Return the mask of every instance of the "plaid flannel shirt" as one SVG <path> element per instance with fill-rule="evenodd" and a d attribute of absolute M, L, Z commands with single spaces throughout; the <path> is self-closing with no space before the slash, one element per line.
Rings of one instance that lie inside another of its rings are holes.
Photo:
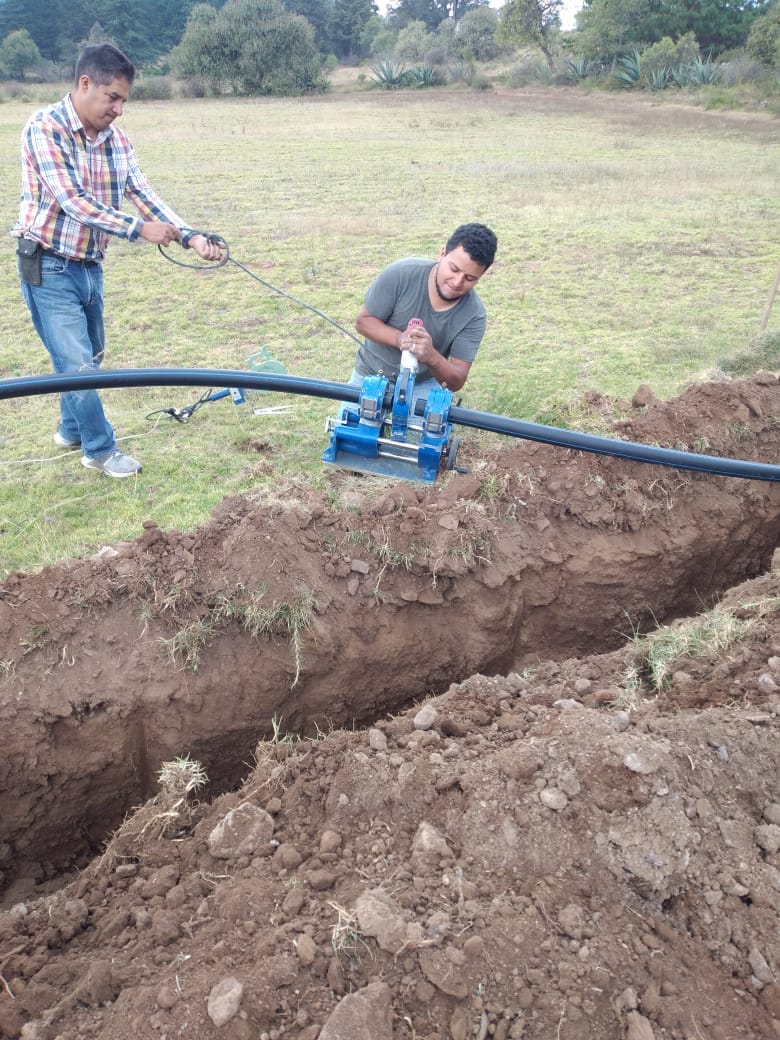
<path fill-rule="evenodd" d="M 141 169 L 131 142 L 125 133 L 113 124 L 90 141 L 68 94 L 59 102 L 32 115 L 22 134 L 22 187 L 18 222 L 11 233 L 36 239 L 46 248 L 71 259 L 103 260 L 111 234 L 134 242 L 139 237 L 143 220 L 158 220 L 174 224 L 186 238 L 194 232 L 153 191 Z M 141 217 L 120 212 L 124 198 L 129 201 Z"/>

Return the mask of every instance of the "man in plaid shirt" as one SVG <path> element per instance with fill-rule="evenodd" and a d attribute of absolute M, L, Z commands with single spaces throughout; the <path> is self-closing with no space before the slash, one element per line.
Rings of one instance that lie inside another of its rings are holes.
<path fill-rule="evenodd" d="M 36 330 L 51 357 L 56 373 L 95 371 L 104 359 L 103 262 L 111 236 L 168 246 L 174 240 L 194 250 L 204 261 L 217 261 L 223 256 L 219 246 L 184 222 L 156 194 L 144 176 L 129 138 L 114 123 L 128 99 L 136 68 L 123 53 L 108 43 L 86 47 L 76 62 L 74 88 L 61 101 L 33 115 L 22 133 L 22 186 L 19 217 L 12 233 L 18 238 L 18 262 L 22 292 Z M 61 420 L 53 439 L 59 447 L 82 447 L 82 464 L 116 478 L 131 477 L 142 470 L 139 462 L 118 450 L 113 428 L 107 421 L 99 394 L 93 389 L 60 394 Z M 139 215 L 120 212 L 125 198 Z"/>

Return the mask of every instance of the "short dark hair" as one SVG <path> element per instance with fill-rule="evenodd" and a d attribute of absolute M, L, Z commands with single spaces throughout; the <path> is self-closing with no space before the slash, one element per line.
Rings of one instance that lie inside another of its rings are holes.
<path fill-rule="evenodd" d="M 77 85 L 81 76 L 86 75 L 97 84 L 105 85 L 118 78 L 124 78 L 132 85 L 135 75 L 135 67 L 128 57 L 116 47 L 107 43 L 87 46 L 79 55 L 75 67 L 75 81 Z"/>
<path fill-rule="evenodd" d="M 490 267 L 494 260 L 497 247 L 497 238 L 493 231 L 482 223 L 468 223 L 458 227 L 449 238 L 445 247 L 445 252 L 449 253 L 460 245 L 473 261 L 486 269 Z"/>

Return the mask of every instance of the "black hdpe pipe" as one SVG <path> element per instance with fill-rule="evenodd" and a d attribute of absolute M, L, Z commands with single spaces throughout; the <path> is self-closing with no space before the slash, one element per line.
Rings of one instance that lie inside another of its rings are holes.
<path fill-rule="evenodd" d="M 0 380 L 0 400 L 19 397 L 93 389 L 163 386 L 190 386 L 232 388 L 290 393 L 354 403 L 360 400 L 361 389 L 347 384 L 305 378 L 236 370 L 167 368 L 111 370 L 24 377 Z M 685 452 L 585 434 L 452 406 L 449 411 L 449 422 L 498 434 L 546 443 L 554 446 L 612 456 L 623 459 L 724 476 L 780 482 L 780 466 Z M 392 404 L 392 397 L 388 394 L 384 403 L 388 409 Z"/>

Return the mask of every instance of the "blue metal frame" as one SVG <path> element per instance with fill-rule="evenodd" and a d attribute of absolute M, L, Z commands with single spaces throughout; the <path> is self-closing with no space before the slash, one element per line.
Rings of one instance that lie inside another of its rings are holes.
<path fill-rule="evenodd" d="M 383 403 L 390 384 L 384 376 L 372 376 L 364 378 L 357 407 L 346 403 L 330 428 L 331 440 L 322 457 L 323 462 L 343 468 L 369 474 L 429 483 L 434 482 L 452 437 L 452 425 L 449 421 L 449 411 L 453 394 L 439 387 L 428 395 L 422 420 L 417 424 L 411 423 L 415 373 L 403 368 L 394 389 L 392 410 L 388 413 Z"/>

